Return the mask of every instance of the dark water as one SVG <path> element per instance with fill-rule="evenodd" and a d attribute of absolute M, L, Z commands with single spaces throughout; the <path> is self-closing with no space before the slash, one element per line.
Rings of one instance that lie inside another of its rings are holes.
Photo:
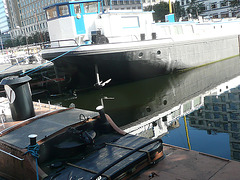
<path fill-rule="evenodd" d="M 78 108 L 93 110 L 101 103 L 101 98 L 105 98 L 104 101 L 105 112 L 111 116 L 118 126 L 133 134 L 154 138 L 161 136 L 164 142 L 170 144 L 188 148 L 183 116 L 186 116 L 191 149 L 230 159 L 239 160 L 240 156 L 240 89 L 238 85 L 240 84 L 240 78 L 236 78 L 240 75 L 240 57 L 234 58 L 199 68 L 187 71 L 145 80 L 111 87 L 105 87 L 100 90 L 96 90 L 78 93 L 76 97 L 72 96 L 51 99 L 52 103 L 58 103 L 68 107 L 72 102 Z"/>

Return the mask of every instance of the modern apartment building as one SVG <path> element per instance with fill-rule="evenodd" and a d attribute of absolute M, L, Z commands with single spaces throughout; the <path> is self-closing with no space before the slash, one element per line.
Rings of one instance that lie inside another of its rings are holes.
<path fill-rule="evenodd" d="M 11 27 L 12 29 L 10 32 L 12 38 L 16 38 L 16 37 L 21 35 L 24 36 L 28 36 L 36 32 L 43 32 L 47 31 L 47 25 L 45 13 L 43 9 L 45 7 L 55 3 L 69 1 L 67 0 L 6 0 L 9 13 Z"/>
<path fill-rule="evenodd" d="M 195 2 L 199 4 L 203 2 L 205 9 L 200 15 L 205 16 L 207 16 L 211 18 L 220 18 L 235 17 L 239 10 L 237 7 L 231 7 L 230 4 L 231 1 L 229 0 L 198 0 Z M 189 7 L 191 0 L 176 0 L 179 1 L 181 6 L 186 10 Z"/>
<path fill-rule="evenodd" d="M 3 48 L 5 41 L 9 38 L 9 34 L 8 33 L 10 29 L 9 19 L 8 14 L 7 8 L 4 0 L 0 0 L 0 44 L 1 44 L 0 48 Z"/>
<path fill-rule="evenodd" d="M 189 125 L 196 128 L 206 130 L 208 134 L 219 133 L 229 133 L 229 139 L 231 154 L 232 159 L 240 161 L 240 120 L 239 122 L 240 116 L 240 86 L 237 87 L 226 92 L 220 95 L 205 96 L 204 101 L 204 107 L 188 115 L 189 121 Z"/>
<path fill-rule="evenodd" d="M 10 27 L 9 26 L 9 22 L 8 13 L 6 7 L 6 6 L 3 0 L 0 0 L 0 27 L 1 33 L 5 33 L 8 32 Z"/>
<path fill-rule="evenodd" d="M 132 10 L 141 9 L 142 5 L 141 4 L 141 0 L 105 0 L 104 3 L 104 5 L 105 9 L 120 10 Z"/>

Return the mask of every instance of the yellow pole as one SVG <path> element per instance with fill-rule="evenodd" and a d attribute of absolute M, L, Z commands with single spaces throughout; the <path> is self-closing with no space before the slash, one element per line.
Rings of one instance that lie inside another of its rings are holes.
<path fill-rule="evenodd" d="M 186 118 L 186 116 L 184 116 L 184 121 L 186 134 L 188 145 L 189 150 L 191 150 L 191 147 L 189 137 L 187 125 Z"/>
<path fill-rule="evenodd" d="M 171 0 L 169 0 L 169 12 L 171 15 L 172 11 Z"/>

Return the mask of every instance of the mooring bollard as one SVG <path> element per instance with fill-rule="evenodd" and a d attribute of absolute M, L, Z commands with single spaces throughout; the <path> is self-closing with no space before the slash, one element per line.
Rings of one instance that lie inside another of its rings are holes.
<path fill-rule="evenodd" d="M 3 79 L 2 80 L 0 84 L 3 85 L 8 99 L 9 100 L 10 108 L 13 120 L 24 120 L 29 118 L 35 116 L 35 113 L 32 100 L 30 87 L 29 82 L 32 79 L 28 76 L 21 77 L 15 76 L 10 76 Z"/>

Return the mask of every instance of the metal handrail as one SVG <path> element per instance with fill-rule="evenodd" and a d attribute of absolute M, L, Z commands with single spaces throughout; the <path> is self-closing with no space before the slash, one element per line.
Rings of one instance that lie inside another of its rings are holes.
<path fill-rule="evenodd" d="M 93 180 L 95 180 L 105 172 L 115 165 L 121 161 L 125 159 L 134 153 L 147 146 L 158 141 L 158 142 L 162 143 L 162 140 L 160 139 L 155 139 L 151 141 L 131 151 L 117 160 L 112 163 L 103 169 L 95 175 L 92 179 Z"/>
<path fill-rule="evenodd" d="M 52 47 L 50 46 L 50 47 L 46 45 L 52 45 L 50 44 L 56 42 L 58 43 L 58 47 L 69 47 L 71 46 L 61 46 L 60 43 L 60 42 L 73 41 L 76 45 L 77 47 L 78 45 L 78 44 L 76 40 L 74 39 L 67 39 L 63 40 L 57 40 L 44 43 L 43 44 L 43 49 L 48 49 Z"/>
<path fill-rule="evenodd" d="M 0 152 L 5 153 L 5 154 L 10 156 L 18 160 L 23 161 L 24 159 L 18 157 L 12 154 L 1 149 L 0 148 Z"/>

